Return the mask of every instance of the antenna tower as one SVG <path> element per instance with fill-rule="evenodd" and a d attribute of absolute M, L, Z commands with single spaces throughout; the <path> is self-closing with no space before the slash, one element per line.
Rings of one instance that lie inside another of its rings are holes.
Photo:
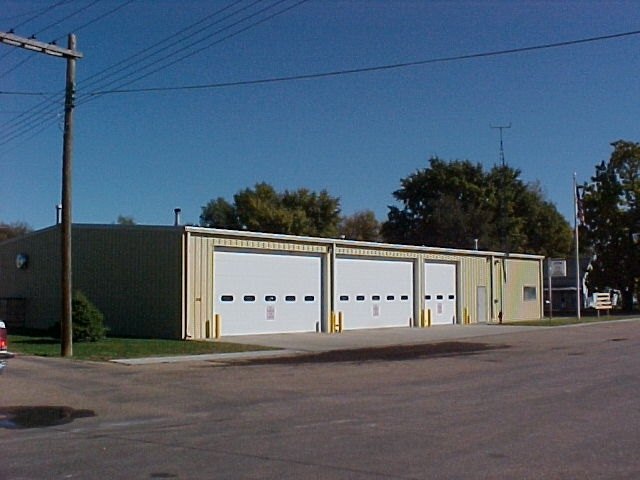
<path fill-rule="evenodd" d="M 511 127 L 511 123 L 508 124 L 510 125 L 494 126 L 492 124 L 491 128 L 498 129 L 500 133 L 500 147 L 499 151 L 500 163 L 502 167 L 505 167 L 504 149 L 503 144 L 503 130 L 506 129 L 510 129 Z"/>
<path fill-rule="evenodd" d="M 504 155 L 503 136 L 503 130 L 511 128 L 511 123 L 508 125 L 501 125 L 495 126 L 491 125 L 491 128 L 498 129 L 500 133 L 500 141 L 499 156 L 501 168 L 499 180 L 499 231 L 501 243 L 501 248 L 503 252 L 507 252 L 508 248 L 508 244 L 507 240 L 508 236 L 507 229 L 507 214 L 505 194 L 505 170 L 506 164 Z"/>

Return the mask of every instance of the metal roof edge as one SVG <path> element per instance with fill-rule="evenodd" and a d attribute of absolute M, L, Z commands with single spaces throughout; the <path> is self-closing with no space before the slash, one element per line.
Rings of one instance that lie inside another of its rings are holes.
<path fill-rule="evenodd" d="M 494 257 L 536 260 L 545 259 L 544 255 L 476 250 L 396 244 L 351 240 L 340 238 L 330 238 L 303 236 L 236 230 L 184 225 L 145 225 L 137 224 L 133 225 L 103 224 L 73 223 L 73 229 L 102 229 L 159 230 L 174 231 L 184 233 L 198 233 L 208 235 L 267 240 L 276 240 L 292 242 L 306 242 L 321 245 L 330 245 L 378 249 L 389 249 L 401 251 L 412 251 L 418 253 L 448 254 L 481 257 Z M 30 236 L 40 234 L 58 227 L 58 225 L 53 225 L 29 233 L 23 236 L 13 238 L 2 241 L 0 245 Z"/>
<path fill-rule="evenodd" d="M 390 249 L 408 251 L 414 251 L 418 253 L 435 253 L 485 257 L 489 256 L 522 259 L 540 260 L 546 258 L 542 255 L 474 250 L 397 244 L 393 244 L 378 242 L 370 242 L 337 238 L 327 238 L 268 233 L 261 232 L 221 229 L 206 227 L 185 226 L 185 232 L 208 234 L 218 236 L 230 236 L 235 237 L 268 240 L 278 240 L 294 242 L 307 242 L 324 245 L 341 245 L 355 247 L 381 249 Z"/>

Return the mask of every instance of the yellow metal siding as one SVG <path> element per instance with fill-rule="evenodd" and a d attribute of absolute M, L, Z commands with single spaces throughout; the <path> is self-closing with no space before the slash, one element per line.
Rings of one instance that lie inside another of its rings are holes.
<path fill-rule="evenodd" d="M 289 242 L 262 240 L 236 238 L 214 237 L 213 242 L 215 246 L 229 247 L 262 250 L 277 250 L 282 251 L 305 252 L 321 253 L 326 252 L 327 247 L 324 245 L 319 245 L 303 243 L 293 241 Z"/>
<path fill-rule="evenodd" d="M 380 258 L 417 258 L 418 253 L 414 251 L 408 251 L 388 249 L 371 249 L 351 247 L 339 246 L 336 249 L 336 255 L 354 256 Z"/>
<path fill-rule="evenodd" d="M 539 267 L 539 263 L 534 261 L 528 261 L 513 259 L 507 259 L 505 263 L 506 274 L 505 297 L 505 321 L 514 320 L 525 320 L 538 319 L 542 316 L 540 299 L 541 291 Z M 535 287 L 536 291 L 536 296 L 535 300 L 524 301 L 523 296 L 525 286 Z"/>
<path fill-rule="evenodd" d="M 490 284 L 490 263 L 485 256 L 457 255 L 453 254 L 431 253 L 427 253 L 423 255 L 424 262 L 440 262 L 455 263 L 457 266 L 457 315 L 458 323 L 465 323 L 464 313 L 467 312 L 469 323 L 477 323 L 480 317 L 477 311 L 477 286 L 485 286 L 487 290 L 487 308 L 489 309 L 491 285 Z M 486 312 L 485 317 L 490 319 L 490 313 Z"/>
<path fill-rule="evenodd" d="M 213 257 L 214 239 L 210 237 L 188 234 L 187 246 L 188 250 L 187 256 L 188 260 L 186 276 L 187 280 L 187 293 L 186 300 L 187 304 L 186 323 L 187 337 L 197 339 L 214 338 L 213 309 Z"/>

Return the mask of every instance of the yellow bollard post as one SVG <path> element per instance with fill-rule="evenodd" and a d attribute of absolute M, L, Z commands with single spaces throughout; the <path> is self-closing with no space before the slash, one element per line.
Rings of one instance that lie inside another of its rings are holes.
<path fill-rule="evenodd" d="M 338 333 L 342 333 L 343 327 L 343 319 L 344 317 L 343 312 L 339 312 L 338 315 Z"/>
<path fill-rule="evenodd" d="M 424 309 L 421 309 L 420 311 L 419 322 L 419 326 L 420 328 L 424 328 L 425 324 L 424 313 Z"/>
<path fill-rule="evenodd" d="M 221 332 L 221 315 L 219 314 L 215 314 L 215 338 L 218 339 L 220 338 Z"/>
<path fill-rule="evenodd" d="M 432 323 L 431 316 L 431 310 L 429 309 L 427 309 L 427 326 L 430 327 L 431 327 L 431 321 Z"/>
<path fill-rule="evenodd" d="M 330 317 L 329 333 L 334 333 L 335 329 L 336 315 L 334 311 L 332 311 Z"/>
<path fill-rule="evenodd" d="M 211 338 L 211 322 L 208 320 L 206 320 L 205 325 L 205 338 L 207 339 Z"/>
<path fill-rule="evenodd" d="M 465 308 L 467 307 L 463 308 L 463 324 L 467 324 L 468 323 L 468 319 L 467 308 Z"/>

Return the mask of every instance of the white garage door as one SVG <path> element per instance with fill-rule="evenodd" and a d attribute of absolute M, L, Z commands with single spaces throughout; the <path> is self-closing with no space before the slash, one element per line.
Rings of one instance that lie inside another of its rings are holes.
<path fill-rule="evenodd" d="M 431 325 L 448 325 L 456 323 L 456 306 L 457 302 L 456 281 L 456 264 L 431 263 L 425 263 L 424 269 L 425 301 L 425 308 L 431 310 Z"/>
<path fill-rule="evenodd" d="M 401 261 L 357 259 L 337 259 L 335 269 L 336 289 L 334 303 L 336 311 L 343 312 L 343 329 L 350 329 L 409 326 L 413 308 L 413 262 Z"/>
<path fill-rule="evenodd" d="M 296 255 L 231 252 L 214 252 L 214 278 L 215 312 L 221 315 L 221 335 L 300 332 L 315 331 L 321 319 L 321 259 L 316 257 Z"/>

